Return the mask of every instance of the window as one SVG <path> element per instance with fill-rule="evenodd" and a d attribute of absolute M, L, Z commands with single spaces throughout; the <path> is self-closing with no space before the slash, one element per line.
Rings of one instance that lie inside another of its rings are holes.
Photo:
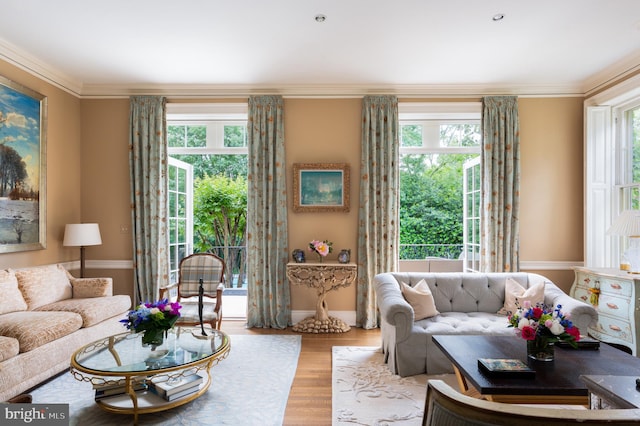
<path fill-rule="evenodd" d="M 246 212 L 246 183 L 248 154 L 246 129 L 247 121 L 247 104 L 174 104 L 168 103 L 167 108 L 167 129 L 168 151 L 170 157 L 169 170 L 170 269 L 172 282 L 177 279 L 179 262 L 184 257 L 194 252 L 210 252 L 222 257 L 227 265 L 226 282 L 227 287 L 244 288 L 246 259 L 245 238 Z"/>
<path fill-rule="evenodd" d="M 607 231 L 615 219 L 624 209 L 640 209 L 640 77 L 633 77 L 585 101 L 585 134 L 586 138 L 585 145 L 586 162 L 585 169 L 585 265 L 592 267 L 618 267 L 627 242 L 625 238 L 609 235 Z"/>
<path fill-rule="evenodd" d="M 399 118 L 400 125 L 400 260 L 435 258 L 452 259 L 465 259 L 464 245 L 466 236 L 471 239 L 471 247 L 479 246 L 473 226 L 468 234 L 464 228 L 475 222 L 468 218 L 468 213 L 474 213 L 474 208 L 465 209 L 465 198 L 477 196 L 476 192 L 465 195 L 466 180 L 464 176 L 465 163 L 476 158 L 478 166 L 481 140 L 480 125 L 480 103 L 420 104 L 400 104 Z M 479 224 L 479 216 L 474 216 Z M 472 207 L 477 202 L 472 200 Z"/>

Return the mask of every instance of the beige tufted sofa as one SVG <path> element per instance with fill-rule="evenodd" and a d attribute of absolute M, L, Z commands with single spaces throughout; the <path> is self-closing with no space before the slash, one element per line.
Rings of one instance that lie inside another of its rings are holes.
<path fill-rule="evenodd" d="M 379 273 L 373 280 L 380 314 L 382 346 L 386 362 L 393 373 L 404 377 L 423 373 L 436 374 L 453 372 L 451 363 L 431 339 L 431 335 L 476 335 L 480 334 L 497 335 L 514 335 L 514 329 L 508 328 L 507 315 L 499 312 L 505 306 L 505 288 L 507 279 L 515 280 L 524 289 L 543 283 L 544 303 L 549 306 L 562 305 L 564 313 L 568 314 L 575 325 L 586 335 L 587 326 L 596 322 L 599 315 L 592 306 L 569 296 L 546 277 L 531 273 L 423 273 L 419 272 L 403 273 Z M 413 308 L 402 295 L 400 282 L 414 287 L 423 279 L 427 282 L 437 309 L 437 315 L 416 321 Z"/>
<path fill-rule="evenodd" d="M 96 278 L 76 279 L 61 266 L 53 264 L 29 268 L 0 270 L 0 312 L 0 401 L 4 401 L 33 387 L 69 367 L 71 356 L 78 348 L 97 339 L 125 331 L 120 321 L 132 305 L 129 295 L 112 295 L 112 278 Z"/>

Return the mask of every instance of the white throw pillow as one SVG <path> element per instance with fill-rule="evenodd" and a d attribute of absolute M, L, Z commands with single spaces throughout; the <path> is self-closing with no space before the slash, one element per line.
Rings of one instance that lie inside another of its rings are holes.
<path fill-rule="evenodd" d="M 538 303 L 544 303 L 544 293 L 545 285 L 544 281 L 536 284 L 526 289 L 513 279 L 508 277 L 505 284 L 505 297 L 504 306 L 496 313 L 507 315 L 509 312 L 514 313 L 518 308 L 523 306 L 523 301 L 528 300 L 533 307 Z"/>
<path fill-rule="evenodd" d="M 412 307 L 414 311 L 415 321 L 435 316 L 439 314 L 436 308 L 433 296 L 427 283 L 424 279 L 420 281 L 413 287 L 401 282 L 401 289 L 403 296 Z"/>

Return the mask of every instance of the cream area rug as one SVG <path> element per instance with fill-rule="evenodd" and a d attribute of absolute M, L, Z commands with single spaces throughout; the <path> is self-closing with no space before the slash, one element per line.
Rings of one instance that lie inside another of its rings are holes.
<path fill-rule="evenodd" d="M 301 347 L 301 336 L 295 335 L 232 335 L 230 355 L 212 368 L 212 384 L 207 392 L 192 402 L 163 412 L 139 415 L 139 425 L 248 425 L 282 425 L 289 393 L 295 374 Z M 35 403 L 68 403 L 70 411 L 70 425 L 91 426 L 133 425 L 133 416 L 108 413 L 100 409 L 94 402 L 94 394 L 91 384 L 77 381 L 67 372 L 31 392 Z"/>
<path fill-rule="evenodd" d="M 454 374 L 434 375 L 420 375 L 403 378 L 390 372 L 383 360 L 383 355 L 379 347 L 334 346 L 332 350 L 332 426 L 345 425 L 365 425 L 369 426 L 396 425 L 400 426 L 421 425 L 426 395 L 426 384 L 428 379 L 440 379 L 457 389 L 458 385 Z"/>

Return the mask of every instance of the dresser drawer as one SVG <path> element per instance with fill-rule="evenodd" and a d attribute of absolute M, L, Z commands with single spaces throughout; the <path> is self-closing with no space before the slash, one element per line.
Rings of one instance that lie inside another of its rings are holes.
<path fill-rule="evenodd" d="M 574 287 L 573 287 L 571 296 L 576 299 L 586 303 L 591 304 L 590 298 L 591 294 L 588 289 L 588 288 L 581 286 L 576 286 Z"/>
<path fill-rule="evenodd" d="M 610 294 L 615 295 L 619 297 L 623 297 L 630 298 L 633 292 L 633 281 L 631 280 L 627 281 L 627 280 L 611 278 L 607 277 L 600 277 L 600 289 L 602 294 Z"/>
<path fill-rule="evenodd" d="M 630 321 L 630 307 L 629 302 L 631 300 L 613 296 L 606 293 L 601 293 L 599 299 L 598 310 L 599 314 L 605 314 L 623 320 Z"/>
<path fill-rule="evenodd" d="M 592 336 L 598 340 L 609 341 L 605 336 L 628 342 L 633 344 L 633 338 L 629 322 L 620 319 L 603 314 L 599 315 L 597 325 L 595 329 L 590 329 L 589 331 Z"/>

